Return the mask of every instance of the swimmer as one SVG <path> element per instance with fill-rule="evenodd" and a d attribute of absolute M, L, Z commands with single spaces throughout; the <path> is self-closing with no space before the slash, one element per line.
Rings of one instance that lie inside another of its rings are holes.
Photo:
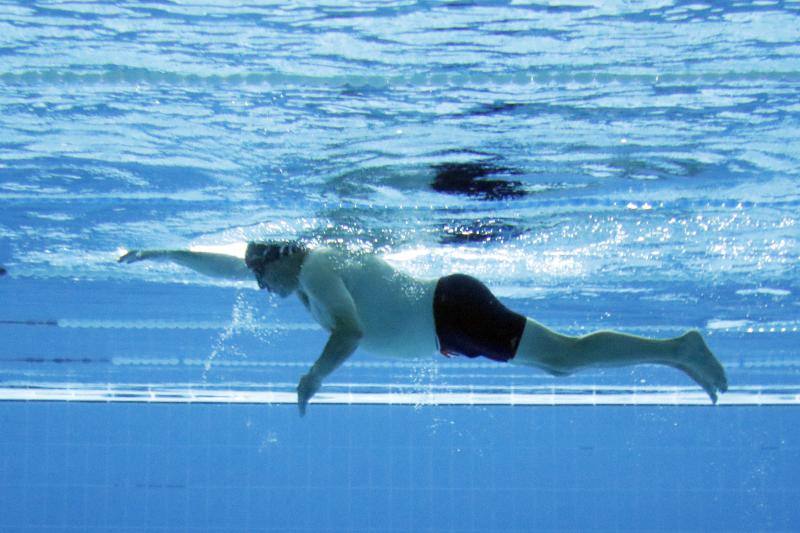
<path fill-rule="evenodd" d="M 314 318 L 330 335 L 321 355 L 301 379 L 297 388 L 299 410 L 302 417 L 310 398 L 320 389 L 322 382 L 360 347 L 376 355 L 413 358 L 438 352 L 448 356 L 484 357 L 496 361 L 538 368 L 555 376 L 565 376 L 587 367 L 606 367 L 641 364 L 661 364 L 681 370 L 703 388 L 714 404 L 718 393 L 728 390 L 724 369 L 696 330 L 675 338 L 658 340 L 609 331 L 601 331 L 582 336 L 568 336 L 552 331 L 536 321 L 509 310 L 478 279 L 462 274 L 453 274 L 434 280 L 419 280 L 397 270 L 376 256 L 368 254 L 351 254 L 327 247 L 311 248 L 297 242 L 250 242 L 243 258 L 224 254 L 175 250 L 131 250 L 119 258 L 120 263 L 132 263 L 144 260 L 169 261 L 210 276 L 235 280 L 256 280 L 259 287 L 283 297 L 296 294 Z"/>

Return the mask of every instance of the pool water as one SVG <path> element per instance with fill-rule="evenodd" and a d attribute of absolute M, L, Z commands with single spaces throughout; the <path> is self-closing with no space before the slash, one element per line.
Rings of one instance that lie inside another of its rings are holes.
<path fill-rule="evenodd" d="M 197 2 L 0 2 L 0 414 L 0 530 L 7 531 L 766 531 L 800 529 L 795 479 L 799 462 L 800 341 L 800 46 L 800 3 L 577 2 L 208 4 Z M 730 389 L 715 407 L 692 381 L 671 369 L 647 366 L 587 370 L 563 379 L 491 361 L 436 357 L 407 360 L 381 359 L 359 352 L 328 380 L 301 420 L 293 391 L 327 339 L 299 302 L 270 296 L 251 283 L 219 281 L 164 263 L 117 264 L 123 251 L 147 247 L 238 251 L 246 241 L 291 238 L 378 254 L 400 269 L 426 279 L 460 271 L 483 279 L 508 306 L 570 335 L 608 329 L 661 338 L 699 328 L 727 370 Z"/>

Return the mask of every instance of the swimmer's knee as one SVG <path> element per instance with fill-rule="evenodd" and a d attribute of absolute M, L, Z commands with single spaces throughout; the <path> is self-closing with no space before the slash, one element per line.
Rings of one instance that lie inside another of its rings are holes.
<path fill-rule="evenodd" d="M 578 369 L 573 365 L 568 364 L 563 357 L 542 355 L 534 356 L 518 353 L 511 361 L 517 364 L 534 367 L 550 375 L 558 377 L 568 376 L 574 373 Z"/>
<path fill-rule="evenodd" d="M 576 369 L 573 365 L 569 365 L 562 361 L 553 361 L 551 357 L 550 360 L 546 362 L 543 368 L 548 374 L 555 376 L 568 376 L 574 373 Z"/>
<path fill-rule="evenodd" d="M 560 370 L 552 368 L 543 368 L 544 371 L 548 374 L 552 376 L 558 377 L 562 377 L 571 375 L 573 372 L 573 370 Z"/>
<path fill-rule="evenodd" d="M 578 370 L 578 359 L 572 355 L 581 338 L 562 335 L 552 331 L 531 319 L 527 319 L 522 339 L 518 348 L 516 358 L 520 359 L 520 363 L 536 367 L 554 376 L 568 376 Z"/>

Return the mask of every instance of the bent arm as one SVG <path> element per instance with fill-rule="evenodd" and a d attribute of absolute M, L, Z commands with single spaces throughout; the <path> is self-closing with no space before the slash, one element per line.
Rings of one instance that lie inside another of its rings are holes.
<path fill-rule="evenodd" d="M 323 318 L 322 325 L 332 332 L 322 353 L 306 375 L 300 381 L 298 388 L 298 406 L 302 417 L 305 413 L 307 403 L 320 387 L 323 380 L 346 361 L 357 348 L 363 335 L 363 331 L 355 303 L 349 291 L 339 275 L 335 273 L 328 262 L 317 257 L 311 257 L 304 266 L 301 275 L 301 285 L 309 301 L 309 307 L 316 310 L 315 316 Z"/>
<path fill-rule="evenodd" d="M 300 415 L 304 416 L 307 404 L 310 399 L 320 388 L 323 380 L 342 364 L 357 349 L 361 336 L 361 332 L 335 331 L 330 336 L 322 353 L 306 375 L 302 377 L 297 388 L 298 396 L 298 404 Z"/>
<path fill-rule="evenodd" d="M 253 280 L 253 274 L 241 258 L 231 255 L 203 252 L 196 252 L 184 250 L 132 250 L 120 257 L 117 262 L 124 263 L 131 263 L 144 260 L 167 261 L 189 268 L 199 273 L 212 277 L 236 280 Z"/>
<path fill-rule="evenodd" d="M 309 374 L 322 381 L 342 364 L 357 348 L 361 338 L 362 334 L 358 331 L 334 330 L 330 336 L 320 356 L 310 369 Z"/>

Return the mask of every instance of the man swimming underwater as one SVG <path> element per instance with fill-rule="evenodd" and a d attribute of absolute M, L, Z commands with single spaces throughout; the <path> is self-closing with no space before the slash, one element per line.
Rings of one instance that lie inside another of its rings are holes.
<path fill-rule="evenodd" d="M 508 309 L 477 279 L 459 273 L 433 280 L 419 280 L 398 271 L 375 255 L 352 254 L 326 247 L 310 248 L 296 242 L 250 242 L 243 259 L 232 255 L 176 250 L 132 250 L 119 258 L 119 262 L 132 263 L 144 260 L 170 261 L 209 276 L 248 281 L 255 275 L 259 287 L 284 297 L 295 293 L 317 321 L 330 335 L 321 355 L 300 381 L 297 389 L 300 414 L 304 415 L 308 401 L 319 389 L 323 380 L 337 368 L 359 347 L 377 355 L 414 358 L 440 351 L 443 355 L 482 356 L 497 361 L 539 368 L 553 375 L 568 375 L 584 367 L 656 364 L 671 366 L 684 372 L 702 387 L 715 404 L 718 391 L 727 391 L 725 371 L 697 331 L 690 331 L 677 338 L 657 340 L 608 331 L 601 331 L 579 337 L 562 335 Z"/>

